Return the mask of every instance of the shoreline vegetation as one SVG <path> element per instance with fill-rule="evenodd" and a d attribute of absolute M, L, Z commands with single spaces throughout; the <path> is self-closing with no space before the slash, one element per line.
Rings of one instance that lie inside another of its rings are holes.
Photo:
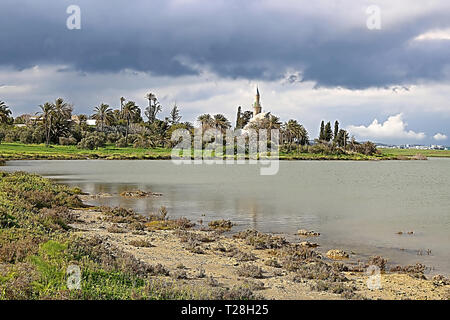
<path fill-rule="evenodd" d="M 94 207 L 85 205 L 82 200 L 90 196 L 77 189 L 58 184 L 40 176 L 21 172 L 10 173 L 0 172 L 0 299 L 268 299 L 450 299 L 450 280 L 439 275 L 430 279 L 424 274 L 425 266 L 419 264 L 410 266 L 390 266 L 383 257 L 371 257 L 368 261 L 346 262 L 345 248 L 337 248 L 324 255 L 317 251 L 312 240 L 321 234 L 306 230 L 299 230 L 299 242 L 288 242 L 283 236 L 261 233 L 252 229 L 231 234 L 232 221 L 191 221 L 185 218 L 172 219 L 164 206 L 157 212 L 140 215 L 124 208 Z M 376 265 L 381 271 L 381 290 L 368 290 L 366 269 L 370 265 Z M 80 289 L 69 289 L 67 280 L 73 275 L 66 271 L 74 266 L 80 269 Z"/>
<path fill-rule="evenodd" d="M 118 148 L 112 144 L 92 150 L 88 150 L 80 149 L 75 146 L 71 146 L 35 144 L 9 143 L 2 143 L 0 146 L 0 165 L 8 160 L 77 160 L 94 159 L 117 160 L 171 160 L 171 149 L 167 148 L 136 148 L 132 147 Z M 446 150 L 430 150 L 380 149 L 379 153 L 372 155 L 365 155 L 360 153 L 338 154 L 334 154 L 303 152 L 280 152 L 279 157 L 280 160 L 352 160 L 356 161 L 361 160 L 365 161 L 370 160 L 424 160 L 428 157 L 450 157 L 450 151 Z"/>
<path fill-rule="evenodd" d="M 74 106 L 61 98 L 40 105 L 35 114 L 24 114 L 13 117 L 11 109 L 4 102 L 0 100 L 0 159 L 9 160 L 42 159 L 114 159 L 118 160 L 137 159 L 172 159 L 171 151 L 180 146 L 195 146 L 195 153 L 208 154 L 207 159 L 215 158 L 213 151 L 211 156 L 205 149 L 222 150 L 225 155 L 216 158 L 221 159 L 249 158 L 283 160 L 424 160 L 424 157 L 385 153 L 377 149 L 375 144 L 369 141 L 359 141 L 346 130 L 340 127 L 339 121 L 321 121 L 319 136 L 313 140 L 303 125 L 296 119 L 290 119 L 284 122 L 277 116 L 269 112 L 261 112 L 260 97 L 258 89 L 253 111 L 238 108 L 234 125 L 224 114 L 200 114 L 194 122 L 182 122 L 181 109 L 176 103 L 164 119 L 158 119 L 158 115 L 163 109 L 154 93 L 147 93 L 148 107 L 141 108 L 133 101 L 120 97 L 120 106 L 115 108 L 103 103 L 92 109 L 93 115 L 73 114 Z M 276 149 L 280 152 L 277 156 L 270 156 L 270 152 Z M 184 156 L 194 157 L 194 151 L 192 147 L 189 154 Z"/>

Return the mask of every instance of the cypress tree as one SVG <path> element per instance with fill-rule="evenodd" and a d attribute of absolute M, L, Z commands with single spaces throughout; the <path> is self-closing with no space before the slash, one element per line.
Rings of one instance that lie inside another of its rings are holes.
<path fill-rule="evenodd" d="M 325 128 L 324 121 L 322 120 L 320 128 L 319 140 L 321 141 L 325 140 Z"/>
<path fill-rule="evenodd" d="M 339 130 L 339 123 L 336 119 L 334 126 L 334 138 L 335 142 L 338 136 Z"/>
<path fill-rule="evenodd" d="M 331 128 L 331 124 L 332 123 L 328 122 L 327 123 L 325 126 L 324 136 L 324 140 L 328 142 L 332 139 L 333 132 Z"/>

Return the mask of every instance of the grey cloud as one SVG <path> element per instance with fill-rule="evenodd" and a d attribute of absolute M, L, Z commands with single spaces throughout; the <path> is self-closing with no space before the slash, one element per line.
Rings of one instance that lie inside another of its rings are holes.
<path fill-rule="evenodd" d="M 180 56 L 191 62 L 208 68 L 223 77 L 272 80 L 283 77 L 287 69 L 300 70 L 304 80 L 316 81 L 318 86 L 355 88 L 382 87 L 393 85 L 405 85 L 421 81 L 434 81 L 449 80 L 443 69 L 450 64 L 450 41 L 410 42 L 413 37 L 432 28 L 449 26 L 448 17 L 449 13 L 438 9 L 402 22 L 387 30 L 369 31 L 365 26 L 366 17 L 362 9 L 360 27 L 349 26 L 345 29 L 345 15 L 331 15 L 325 7 L 313 14 L 294 9 L 290 12 L 275 10 L 262 1 L 190 1 L 185 4 L 179 1 L 91 1 L 83 0 L 77 1 L 82 13 L 82 30 L 67 30 L 65 26 L 67 16 L 65 9 L 74 1 L 61 1 L 3 0 L 0 5 L 0 11 L 4 17 L 0 22 L 0 41 L 5 44 L 0 47 L 0 64 L 22 69 L 38 64 L 64 64 L 82 72 L 115 72 L 125 69 L 149 72 L 156 75 L 178 76 L 199 73 L 198 68 L 181 62 Z"/>

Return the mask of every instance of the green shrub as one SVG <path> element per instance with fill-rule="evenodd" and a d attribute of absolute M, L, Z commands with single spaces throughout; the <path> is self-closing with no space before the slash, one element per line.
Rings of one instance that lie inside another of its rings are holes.
<path fill-rule="evenodd" d="M 334 145 L 330 144 L 329 144 L 320 143 L 315 145 L 307 147 L 309 153 L 317 154 L 332 155 L 341 155 L 346 154 L 345 150 Z"/>
<path fill-rule="evenodd" d="M 59 144 L 62 145 L 75 145 L 77 144 L 77 140 L 73 137 L 59 137 Z"/>
<path fill-rule="evenodd" d="M 359 153 L 361 153 L 365 155 L 373 155 L 381 153 L 379 152 L 381 151 L 377 150 L 376 145 L 369 141 L 362 144 L 356 144 L 355 147 L 355 151 Z"/>
<path fill-rule="evenodd" d="M 2 228 L 6 228 L 13 227 L 15 224 L 15 218 L 7 212 L 6 208 L 0 207 L 0 227 Z"/>
<path fill-rule="evenodd" d="M 81 140 L 78 144 L 77 147 L 81 149 L 86 149 L 90 150 L 97 149 L 100 147 L 104 147 L 106 141 L 105 134 L 100 133 L 96 132 L 91 132 L 93 133 L 89 133 L 83 138 Z"/>
<path fill-rule="evenodd" d="M 20 142 L 25 144 L 29 144 L 33 143 L 33 134 L 34 130 L 31 130 L 27 128 L 23 130 L 22 129 L 19 135 L 19 140 Z"/>
<path fill-rule="evenodd" d="M 10 143 L 14 142 L 19 141 L 19 134 L 17 130 L 9 130 L 5 135 L 4 141 Z"/>
<path fill-rule="evenodd" d="M 114 144 L 120 139 L 124 136 L 123 135 L 119 133 L 115 132 L 113 133 L 111 133 L 107 134 L 107 143 L 111 143 Z"/>
<path fill-rule="evenodd" d="M 46 138 L 45 137 L 45 130 L 43 126 L 37 126 L 34 130 L 32 134 L 32 137 L 33 143 L 40 144 L 44 142 L 45 142 Z"/>
<path fill-rule="evenodd" d="M 133 147 L 136 148 L 151 148 L 152 146 L 152 144 L 149 138 L 145 138 L 141 137 L 143 138 L 136 139 L 134 143 L 133 142 Z"/>
<path fill-rule="evenodd" d="M 125 137 L 123 137 L 118 140 L 117 141 L 115 145 L 117 145 L 115 146 L 119 148 L 123 148 L 128 147 L 128 145 L 126 141 Z"/>

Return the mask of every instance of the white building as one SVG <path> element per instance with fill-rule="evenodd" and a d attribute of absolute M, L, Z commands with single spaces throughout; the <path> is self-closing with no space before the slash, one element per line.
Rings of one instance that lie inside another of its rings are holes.
<path fill-rule="evenodd" d="M 88 119 L 87 121 L 86 119 L 86 124 L 89 126 L 96 126 L 97 120 L 93 119 Z"/>

